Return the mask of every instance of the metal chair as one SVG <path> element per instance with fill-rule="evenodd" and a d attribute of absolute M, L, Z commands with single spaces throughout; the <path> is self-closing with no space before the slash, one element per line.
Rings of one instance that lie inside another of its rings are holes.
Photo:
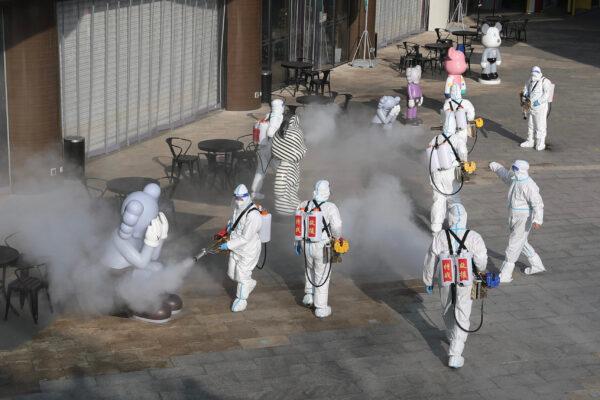
<path fill-rule="evenodd" d="M 159 211 L 164 212 L 169 218 L 169 220 L 172 220 L 175 227 L 177 226 L 176 214 L 175 205 L 173 199 L 174 194 L 181 179 L 171 176 L 166 176 L 164 177 L 158 178 L 159 184 L 161 188 L 161 194 L 159 200 Z"/>
<path fill-rule="evenodd" d="M 321 95 L 324 95 L 325 86 L 327 86 L 328 92 L 331 93 L 330 79 L 329 79 L 331 71 L 330 69 L 329 69 L 321 71 L 323 72 L 323 77 L 319 77 L 317 74 L 317 78 L 313 78 L 310 83 L 311 92 L 315 87 L 315 94 L 316 92 L 317 94 L 320 87 Z"/>
<path fill-rule="evenodd" d="M 448 43 L 452 45 L 453 43 L 452 39 L 450 39 L 452 32 L 445 30 L 447 29 L 435 28 L 436 35 L 437 37 L 436 42 L 439 43 Z M 447 35 L 443 36 L 442 37 L 441 31 L 442 31 Z"/>
<path fill-rule="evenodd" d="M 182 170 L 184 165 L 187 166 L 190 174 L 190 178 L 193 178 L 194 172 L 194 165 L 197 168 L 198 178 L 200 178 L 200 165 L 198 156 L 187 154 L 192 144 L 192 141 L 187 139 L 175 137 L 168 137 L 166 140 L 172 155 L 171 176 L 175 176 L 175 171 L 177 168 L 177 178 L 180 178 Z"/>
<path fill-rule="evenodd" d="M 258 151 L 258 145 L 253 141 L 252 134 L 247 134 L 237 138 L 238 141 L 244 143 L 244 149 L 235 153 L 233 164 L 233 173 L 232 171 L 233 178 L 237 181 L 244 180 L 239 178 L 245 170 L 249 173 L 250 178 L 256 169 L 258 160 L 257 149 Z"/>
<path fill-rule="evenodd" d="M 36 325 L 38 321 L 38 296 L 40 289 L 45 291 L 51 313 L 54 312 L 49 292 L 49 284 L 47 276 L 47 269 L 46 263 L 42 262 L 33 263 L 28 266 L 23 253 L 21 253 L 14 272 L 17 279 L 8 284 L 7 288 L 4 320 L 7 320 L 9 311 L 12 307 L 11 302 L 12 293 L 17 292 L 19 295 L 21 309 L 23 309 L 25 301 L 28 297 L 31 313 Z M 4 244 L 8 247 L 12 247 L 9 242 L 10 238 L 15 236 L 18 233 L 14 233 L 4 238 Z"/>

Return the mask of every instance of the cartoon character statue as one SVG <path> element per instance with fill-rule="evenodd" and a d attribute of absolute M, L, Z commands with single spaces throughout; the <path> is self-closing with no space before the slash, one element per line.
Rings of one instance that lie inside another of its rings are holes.
<path fill-rule="evenodd" d="M 377 111 L 371 122 L 374 124 L 379 124 L 385 129 L 390 129 L 400 113 L 401 109 L 400 102 L 401 101 L 400 97 L 387 96 L 383 96 L 379 101 Z"/>
<path fill-rule="evenodd" d="M 165 267 L 158 261 L 164 242 L 168 235 L 169 226 L 165 215 L 159 211 L 158 202 L 161 190 L 157 184 L 152 183 L 145 186 L 144 190 L 131 193 L 124 200 L 121 209 L 121 224 L 111 235 L 107 248 L 103 256 L 102 263 L 112 269 L 112 274 L 118 279 L 125 280 L 137 288 L 142 288 L 138 294 L 131 294 L 131 298 L 138 297 L 143 297 L 149 300 L 146 304 L 151 304 L 154 309 L 133 309 L 133 315 L 135 319 L 155 323 L 161 323 L 169 321 L 172 314 L 178 313 L 182 307 L 182 301 L 177 295 L 164 293 L 159 290 L 155 293 L 147 293 L 157 289 L 156 279 L 152 279 L 153 275 L 161 272 Z M 126 295 L 122 299 L 126 304 L 130 296 Z M 114 283 L 119 286 L 121 280 Z M 131 303 L 125 305 L 131 308 Z"/>
<path fill-rule="evenodd" d="M 422 106 L 423 100 L 422 90 L 420 86 L 421 72 L 421 66 L 418 65 L 414 67 L 406 69 L 406 76 L 408 83 L 407 90 L 408 106 L 407 104 L 406 119 L 407 123 L 411 123 L 414 125 L 419 125 L 421 121 L 417 117 L 418 107 Z"/>
<path fill-rule="evenodd" d="M 500 84 L 501 82 L 497 72 L 497 67 L 501 65 L 501 54 L 498 48 L 500 47 L 501 43 L 500 33 L 502 29 L 502 25 L 497 22 L 494 26 L 490 26 L 486 23 L 481 27 L 482 37 L 481 41 L 485 48 L 482 54 L 481 63 L 482 71 L 478 82 L 485 84 Z"/>
<path fill-rule="evenodd" d="M 462 75 L 467 69 L 467 65 L 464 53 L 451 47 L 444 62 L 444 67 L 448 75 L 445 86 L 444 94 L 446 98 L 450 98 L 450 92 L 453 85 L 455 84 L 460 87 L 462 96 L 466 95 L 466 84 L 463 76 Z"/>

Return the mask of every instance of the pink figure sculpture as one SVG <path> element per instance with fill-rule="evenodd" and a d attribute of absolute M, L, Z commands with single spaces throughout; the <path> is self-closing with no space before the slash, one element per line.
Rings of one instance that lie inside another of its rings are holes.
<path fill-rule="evenodd" d="M 445 86 L 444 94 L 446 98 L 450 98 L 450 91 L 453 85 L 456 84 L 460 86 L 462 96 L 466 96 L 466 84 L 462 75 L 467 69 L 467 65 L 464 53 L 451 47 L 448 52 L 448 55 L 444 62 L 444 66 L 448 76 Z"/>
<path fill-rule="evenodd" d="M 406 69 L 406 76 L 408 83 L 407 89 L 408 105 L 406 113 L 406 120 L 414 125 L 418 125 L 420 121 L 417 116 L 418 107 L 422 106 L 423 100 L 422 90 L 420 86 L 421 70 L 421 65 L 414 66 L 416 67 Z"/>

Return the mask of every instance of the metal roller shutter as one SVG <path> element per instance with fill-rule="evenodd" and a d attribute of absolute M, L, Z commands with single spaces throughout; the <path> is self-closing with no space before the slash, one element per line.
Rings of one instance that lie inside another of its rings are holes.
<path fill-rule="evenodd" d="M 377 0 L 376 5 L 376 18 L 375 29 L 378 35 L 377 47 L 384 47 L 393 42 L 419 32 L 422 30 L 421 24 L 423 8 L 423 0 Z"/>
<path fill-rule="evenodd" d="M 221 107 L 221 46 L 223 35 L 223 9 L 221 0 L 66 0 L 57 2 L 57 11 L 60 46 L 63 136 L 77 135 L 86 137 L 86 153 L 90 155 L 108 152 L 150 136 L 166 129 L 171 129 L 194 120 L 200 115 Z"/>

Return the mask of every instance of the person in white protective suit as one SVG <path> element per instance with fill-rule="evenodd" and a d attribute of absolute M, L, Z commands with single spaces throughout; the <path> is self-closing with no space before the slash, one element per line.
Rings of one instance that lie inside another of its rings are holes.
<path fill-rule="evenodd" d="M 474 121 L 475 117 L 475 110 L 473 104 L 468 100 L 462 98 L 461 89 L 459 85 L 455 84 L 451 86 L 450 94 L 450 98 L 446 99 L 443 107 L 444 115 L 444 125 L 448 125 L 451 130 L 455 129 L 457 134 L 466 141 L 467 139 L 467 134 L 468 122 Z"/>
<path fill-rule="evenodd" d="M 246 186 L 241 184 L 234 190 L 235 208 L 232 217 L 227 226 L 229 237 L 228 241 L 220 245 L 220 250 L 230 250 L 227 276 L 237 283 L 236 298 L 232 303 L 231 311 L 236 312 L 244 311 L 247 306 L 247 301 L 250 294 L 254 289 L 257 283 L 252 277 L 252 273 L 259 260 L 261 251 L 261 241 L 259 235 L 262 223 L 260 212 L 252 202 Z"/>
<path fill-rule="evenodd" d="M 549 103 L 552 87 L 550 80 L 544 77 L 540 67 L 534 66 L 532 69 L 530 78 L 523 89 L 523 97 L 529 100 L 530 104 L 530 108 L 528 114 L 528 139 L 519 146 L 529 148 L 536 147 L 536 150 L 540 151 L 545 149 L 545 143 L 547 122 L 547 118 L 549 110 Z"/>
<path fill-rule="evenodd" d="M 285 105 L 282 99 L 274 99 L 271 103 L 271 112 L 266 115 L 264 122 L 259 124 L 259 129 L 261 129 L 260 140 L 258 144 L 257 155 L 258 160 L 257 167 L 251 188 L 251 197 L 254 199 L 263 199 L 264 195 L 261 192 L 265 176 L 268 170 L 277 168 L 280 161 L 272 156 L 272 141 L 273 137 L 280 127 L 282 123 Z"/>
<path fill-rule="evenodd" d="M 460 204 L 453 204 L 448 213 L 448 222 L 450 229 L 438 232 L 434 237 L 424 261 L 423 278 L 427 293 L 432 294 L 436 269 L 440 279 L 440 297 L 442 308 L 442 315 L 447 329 L 446 333 L 449 340 L 449 348 L 448 353 L 449 357 L 448 366 L 454 368 L 463 367 L 464 361 L 462 354 L 468 334 L 461 327 L 468 331 L 470 324 L 470 317 L 472 304 L 471 293 L 471 283 L 467 280 L 462 283 L 455 279 L 453 283 L 451 277 L 445 286 L 443 274 L 449 272 L 443 268 L 442 260 L 448 258 L 449 254 L 458 254 L 460 249 L 460 256 L 471 258 L 471 263 L 479 273 L 485 272 L 487 264 L 487 250 L 483 239 L 477 232 L 466 229 L 467 221 L 467 214 L 465 208 Z M 453 305 L 453 290 L 456 290 L 455 299 Z M 451 288 L 454 283 L 455 289 Z"/>
<path fill-rule="evenodd" d="M 427 150 L 430 170 L 430 181 L 433 191 L 433 203 L 431 207 L 431 230 L 434 235 L 442 229 L 442 225 L 445 218 L 448 206 L 457 203 L 461 203 L 459 192 L 460 186 L 461 162 L 466 162 L 468 157 L 468 151 L 466 141 L 463 137 L 455 132 L 455 125 L 447 122 L 443 128 L 443 133 L 435 137 L 430 143 Z"/>
<path fill-rule="evenodd" d="M 388 96 L 383 96 L 378 103 L 378 107 L 376 113 L 371 122 L 374 124 L 378 124 L 382 126 L 386 129 L 390 129 L 400 113 L 401 109 L 400 103 L 402 98 L 398 97 Z"/>
<path fill-rule="evenodd" d="M 315 316 L 319 318 L 328 317 L 333 312 L 328 304 L 328 295 L 331 276 L 331 238 L 341 238 L 342 232 L 342 220 L 337 206 L 333 203 L 328 201 L 330 196 L 330 186 L 328 180 L 320 180 L 316 183 L 313 195 L 313 199 L 309 201 L 304 201 L 297 207 L 306 213 L 316 209 L 321 210 L 323 221 L 323 229 L 320 241 L 312 241 L 307 238 L 295 243 L 296 254 L 301 256 L 303 247 L 306 259 L 305 288 L 305 295 L 303 299 L 303 304 L 308 307 L 315 306 Z"/>
<path fill-rule="evenodd" d="M 509 224 L 509 239 L 505 254 L 505 259 L 502 265 L 500 275 L 500 282 L 512 282 L 512 275 L 515 265 L 521 253 L 526 256 L 531 266 L 526 268 L 524 272 L 529 275 L 545 271 L 545 268 L 539 256 L 534 249 L 528 242 L 528 236 L 532 227 L 536 230 L 540 228 L 543 223 L 544 204 L 537 185 L 528 174 L 529 164 L 522 160 L 516 160 L 509 171 L 497 162 L 492 162 L 488 165 L 492 171 L 496 173 L 501 180 L 509 186 L 508 196 Z"/>

